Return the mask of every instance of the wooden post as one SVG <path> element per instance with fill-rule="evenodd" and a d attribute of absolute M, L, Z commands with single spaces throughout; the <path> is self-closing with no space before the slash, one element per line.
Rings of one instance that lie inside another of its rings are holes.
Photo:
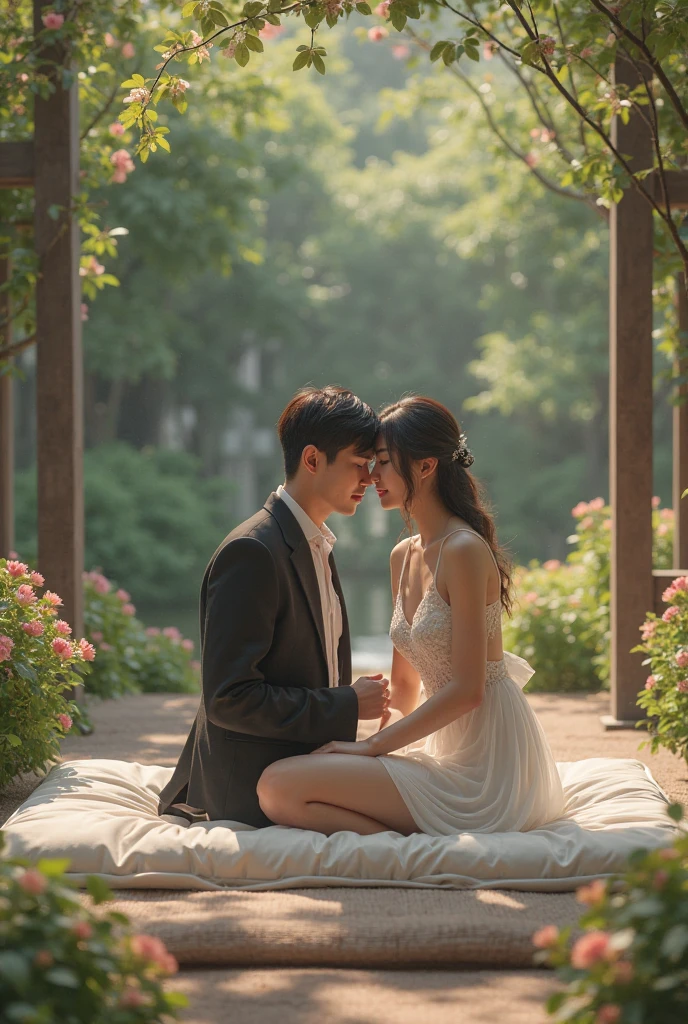
<path fill-rule="evenodd" d="M 14 435 L 13 378 L 11 372 L 0 373 L 0 557 L 8 557 L 9 552 L 14 548 Z M 11 344 L 11 324 L 10 320 L 11 304 L 7 292 L 0 292 L 0 321 L 8 320 L 6 326 L 0 330 L 0 345 L 4 347 Z M 0 257 L 0 286 L 8 280 L 10 272 L 10 263 L 8 258 Z"/>
<path fill-rule="evenodd" d="M 688 487 L 688 384 L 683 383 L 678 390 L 684 404 L 673 407 L 673 467 L 672 502 L 674 513 L 673 565 L 678 571 L 688 571 L 688 495 L 681 501 L 681 495 Z M 678 325 L 681 349 L 688 349 L 688 300 L 686 293 L 684 275 L 680 274 L 677 281 L 677 299 Z M 688 356 L 678 361 L 676 368 L 678 373 L 688 374 Z"/>
<path fill-rule="evenodd" d="M 79 189 L 78 82 L 65 90 L 58 79 L 54 93 L 45 100 L 36 95 L 34 144 L 35 242 L 39 260 L 39 277 L 36 290 L 38 501 L 38 564 L 49 588 L 63 597 L 62 613 L 72 626 L 74 637 L 83 633 L 83 598 L 82 585 L 84 529 L 82 465 L 83 455 L 83 414 L 79 260 L 80 242 L 78 225 L 71 214 L 72 201 Z M 48 5 L 47 0 L 34 0 L 34 30 L 41 31 L 41 10 Z M 45 57 L 65 64 L 65 53 L 55 46 Z M 60 208 L 56 218 L 51 217 L 51 208 Z"/>
<path fill-rule="evenodd" d="M 651 502 L 652 494 L 653 403 L 652 388 L 652 296 L 653 224 L 651 207 L 631 186 L 619 204 L 611 208 L 610 227 L 610 500 L 612 511 L 611 595 L 611 714 L 602 718 L 605 728 L 627 728 L 643 716 L 635 701 L 646 675 L 639 655 L 628 652 L 640 642 L 639 627 L 653 604 Z M 650 129 L 636 112 L 625 126 L 617 117 L 611 135 L 618 150 L 629 157 L 634 171 L 653 166 L 653 153 Z M 616 81 L 634 87 L 642 81 L 636 69 L 619 53 L 615 71 Z"/>

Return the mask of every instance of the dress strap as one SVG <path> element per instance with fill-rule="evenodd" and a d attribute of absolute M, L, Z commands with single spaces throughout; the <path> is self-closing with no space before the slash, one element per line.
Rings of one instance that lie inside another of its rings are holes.
<path fill-rule="evenodd" d="M 443 538 L 441 542 L 434 574 L 434 579 L 436 580 L 443 548 L 445 541 L 456 533 L 459 532 L 469 532 L 478 537 L 487 546 L 499 574 L 499 567 L 491 547 L 484 537 L 472 529 L 466 528 L 458 528 Z M 500 582 L 501 580 L 501 572 L 500 574 Z"/>
<path fill-rule="evenodd" d="M 402 565 L 397 591 L 397 601 L 399 601 L 401 593 L 401 589 L 409 555 L 414 538 L 413 535 L 409 540 Z"/>

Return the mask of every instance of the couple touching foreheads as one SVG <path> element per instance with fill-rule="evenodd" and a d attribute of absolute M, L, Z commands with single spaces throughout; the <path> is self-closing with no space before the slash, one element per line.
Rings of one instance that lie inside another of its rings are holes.
<path fill-rule="evenodd" d="M 455 417 L 441 404 L 427 397 L 407 397 L 378 413 L 348 390 L 334 386 L 302 389 L 288 404 L 277 425 L 285 463 L 285 481 L 254 516 L 233 530 L 215 552 L 205 572 L 200 599 L 202 693 L 199 710 L 174 774 L 160 796 L 159 813 L 263 827 L 278 824 L 330 834 L 338 832 L 449 835 L 465 831 L 527 831 L 564 815 L 563 790 L 550 747 L 522 689 L 533 671 L 527 662 L 501 648 L 501 612 L 511 608 L 511 573 L 480 487 L 468 467 L 474 462 Z M 372 484 L 384 510 L 399 509 L 406 524 L 419 530 L 395 546 L 390 559 L 394 611 L 390 631 L 394 649 L 390 681 L 377 674 L 352 681 L 350 638 L 345 603 L 333 555 L 334 536 L 325 523 L 333 512 L 351 516 Z M 360 721 L 367 736 L 357 740 Z"/>

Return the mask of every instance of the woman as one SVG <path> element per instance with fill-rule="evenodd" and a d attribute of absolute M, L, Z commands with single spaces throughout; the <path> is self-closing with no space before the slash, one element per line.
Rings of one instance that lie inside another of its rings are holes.
<path fill-rule="evenodd" d="M 454 416 L 441 404 L 426 397 L 408 397 L 383 410 L 372 478 L 384 510 L 400 509 L 408 526 L 414 520 L 420 532 L 397 545 L 391 555 L 392 592 L 395 603 L 390 633 L 394 645 L 391 705 L 404 717 L 388 726 L 388 711 L 378 732 L 359 743 L 331 742 L 308 755 L 287 758 L 270 765 L 259 780 L 258 795 L 264 812 L 275 822 L 329 834 L 344 830 L 367 834 L 389 830 L 444 835 L 467 831 L 528 831 L 564 815 L 564 798 L 558 771 L 545 735 L 521 690 L 534 670 L 522 659 L 501 649 L 501 610 L 511 608 L 509 563 L 496 542 L 494 523 L 469 468 L 474 461 Z"/>

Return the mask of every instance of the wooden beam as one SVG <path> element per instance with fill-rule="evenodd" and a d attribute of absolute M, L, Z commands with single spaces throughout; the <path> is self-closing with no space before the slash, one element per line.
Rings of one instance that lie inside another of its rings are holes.
<path fill-rule="evenodd" d="M 683 401 L 682 405 L 674 406 L 672 411 L 673 431 L 673 451 L 672 502 L 674 514 L 673 566 L 684 568 L 676 570 L 676 575 L 688 572 L 688 495 L 681 501 L 681 496 L 688 487 L 688 384 L 684 383 L 679 387 L 679 396 Z M 684 274 L 680 274 L 677 279 L 677 312 L 680 343 L 682 349 L 688 349 L 688 300 L 686 293 Z M 688 356 L 676 361 L 675 371 L 680 374 L 688 374 Z"/>
<path fill-rule="evenodd" d="M 688 171 L 672 170 L 667 170 L 664 175 L 666 184 L 667 192 L 671 208 L 676 210 L 688 209 Z M 660 178 L 656 169 L 646 180 L 656 202 L 663 206 L 664 200 Z"/>
<path fill-rule="evenodd" d="M 646 675 L 640 655 L 628 653 L 640 640 L 638 629 L 653 604 L 651 503 L 652 493 L 653 402 L 652 387 L 652 302 L 653 234 L 652 210 L 644 198 L 629 188 L 620 203 L 610 209 L 610 501 L 612 509 L 611 599 L 611 715 L 602 719 L 606 728 L 616 728 L 644 717 L 635 702 Z M 652 166 L 653 152 L 650 130 L 641 117 L 633 113 L 626 126 L 617 117 L 612 127 L 613 140 L 620 151 L 629 156 L 632 168 L 639 170 Z M 634 88 L 643 81 L 634 67 L 619 54 L 615 70 L 616 80 Z"/>
<path fill-rule="evenodd" d="M 4 366 L 0 366 L 0 557 L 7 557 L 14 547 L 14 424 L 13 379 L 11 372 L 1 372 L 10 369 L 12 361 L 6 360 Z M 9 321 L 0 331 L 0 346 L 11 343 L 10 301 L 8 293 L 0 291 L 0 321 Z M 8 280 L 10 273 L 10 259 L 0 257 L 0 286 Z"/>
<path fill-rule="evenodd" d="M 70 210 L 79 189 L 78 83 L 65 90 L 59 78 L 54 92 L 45 99 L 35 96 L 35 243 L 40 265 L 36 293 L 38 502 L 38 562 L 48 587 L 64 599 L 63 613 L 77 637 L 83 633 L 83 569 L 84 523 L 82 466 L 83 454 L 83 407 L 79 228 Z M 41 26 L 41 14 L 48 0 L 34 0 L 34 27 L 37 32 Z M 45 52 L 46 59 L 66 64 L 65 54 L 56 46 Z M 51 205 L 61 208 L 57 221 L 48 215 Z M 47 73 L 55 73 L 46 65 Z"/>
<path fill-rule="evenodd" d="M 34 148 L 33 141 L 7 142 L 0 142 L 0 188 L 31 187 L 34 181 Z"/>

